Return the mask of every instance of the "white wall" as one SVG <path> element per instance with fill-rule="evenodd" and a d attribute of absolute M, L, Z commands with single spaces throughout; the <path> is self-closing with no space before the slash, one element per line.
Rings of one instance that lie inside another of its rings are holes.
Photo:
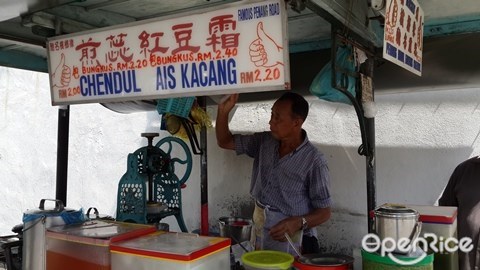
<path fill-rule="evenodd" d="M 377 168 L 377 203 L 393 202 L 434 205 L 456 164 L 480 152 L 479 138 L 480 130 L 480 89 L 465 90 L 435 91 L 400 94 L 377 94 L 378 113 L 376 118 Z M 0 234 L 8 234 L 12 226 L 21 222 L 22 214 L 25 210 L 38 207 L 40 198 L 53 198 L 55 194 L 57 119 L 57 108 L 51 106 L 47 75 L 0 67 L 0 185 L 3 190 L 0 197 Z M 67 199 L 68 207 L 75 208 L 95 206 L 104 214 L 115 215 L 118 181 L 125 172 L 127 154 L 146 144 L 146 139 L 140 137 L 141 132 L 158 132 L 160 119 L 156 112 L 125 114 L 115 113 L 97 104 L 71 106 L 70 119 L 69 179 Z M 311 113 L 304 126 L 310 139 L 326 155 L 332 177 L 333 214 L 331 220 L 319 227 L 322 249 L 326 251 L 351 253 L 352 248 L 360 246 L 360 240 L 366 232 L 366 194 L 365 159 L 356 153 L 361 142 L 357 120 L 353 108 L 347 105 L 324 102 L 315 98 L 309 98 Z M 210 129 L 208 138 L 209 218 L 212 231 L 216 230 L 217 217 L 228 215 L 250 215 L 252 204 L 248 194 L 252 160 L 243 156 L 236 156 L 233 152 L 219 149 L 216 145 L 214 131 Z M 239 104 L 231 122 L 233 132 L 248 133 L 267 129 L 272 103 L 265 102 L 261 104 Z M 200 191 L 199 158 L 194 157 L 192 175 L 182 193 L 184 214 L 188 229 L 193 230 L 200 228 Z M 164 220 L 170 224 L 171 230 L 178 230 L 175 220 L 170 217 Z M 216 107 L 207 109 L 214 120 Z"/>
<path fill-rule="evenodd" d="M 49 83 L 47 74 L 37 73 L 22 70 L 0 67 L 0 185 L 3 190 L 0 197 L 0 235 L 9 234 L 12 227 L 22 222 L 22 215 L 28 209 L 37 209 L 41 198 L 55 198 L 57 135 L 58 107 L 51 107 Z M 155 113 L 118 114 L 98 104 L 70 105 L 70 124 L 67 207 L 75 209 L 82 207 L 86 210 L 93 205 L 103 214 L 114 215 L 116 210 L 117 184 L 127 168 L 127 154 L 147 144 L 147 140 L 139 135 L 144 132 L 160 132 L 160 116 Z M 182 195 L 194 198 L 183 203 L 187 209 L 186 222 L 192 227 L 198 227 L 199 215 L 197 210 L 200 200 L 195 189 L 187 188 Z M 198 172 L 198 158 L 194 158 L 193 171 Z M 162 136 L 166 136 L 166 132 L 162 131 Z M 177 225 L 172 225 L 172 230 Z"/>

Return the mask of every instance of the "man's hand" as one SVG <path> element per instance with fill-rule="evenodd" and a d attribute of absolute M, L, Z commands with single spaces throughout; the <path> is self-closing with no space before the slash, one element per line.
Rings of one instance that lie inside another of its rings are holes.
<path fill-rule="evenodd" d="M 233 94 L 229 96 L 225 101 L 218 105 L 218 109 L 219 113 L 229 113 L 233 108 L 237 102 L 238 100 L 238 94 Z"/>
<path fill-rule="evenodd" d="M 221 148 L 233 150 L 235 146 L 233 136 L 229 129 L 228 124 L 228 115 L 235 105 L 238 99 L 238 94 L 231 94 L 225 101 L 218 105 L 216 122 L 215 127 L 216 135 L 217 139 L 217 143 Z"/>
<path fill-rule="evenodd" d="M 298 216 L 289 217 L 281 221 L 271 228 L 269 233 L 272 239 L 283 242 L 286 241 L 284 234 L 287 233 L 291 236 L 296 232 L 302 229 L 302 217 Z M 330 218 L 331 212 L 330 206 L 326 208 L 317 208 L 312 211 L 307 215 L 303 216 L 307 219 L 309 228 L 313 228 L 325 222 Z"/>
<path fill-rule="evenodd" d="M 271 228 L 269 232 L 271 238 L 277 241 L 281 241 L 282 242 L 287 241 L 284 234 L 288 233 L 289 236 L 293 236 L 297 231 L 301 230 L 302 226 L 302 221 L 301 217 L 290 217 L 281 221 Z"/>

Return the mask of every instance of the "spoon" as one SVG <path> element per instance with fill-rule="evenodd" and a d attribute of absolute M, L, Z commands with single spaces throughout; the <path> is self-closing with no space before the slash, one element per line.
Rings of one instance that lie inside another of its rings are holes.
<path fill-rule="evenodd" d="M 284 235 L 287 240 L 288 241 L 290 245 L 298 256 L 298 260 L 302 263 L 308 264 L 312 264 L 311 260 L 309 258 L 305 257 L 298 251 L 293 242 L 288 234 L 289 233 L 285 233 Z"/>
<path fill-rule="evenodd" d="M 287 240 L 288 241 L 290 245 L 298 256 L 299 258 L 303 258 L 303 257 L 299 251 L 298 251 L 290 237 L 286 231 L 284 234 L 284 235 Z"/>

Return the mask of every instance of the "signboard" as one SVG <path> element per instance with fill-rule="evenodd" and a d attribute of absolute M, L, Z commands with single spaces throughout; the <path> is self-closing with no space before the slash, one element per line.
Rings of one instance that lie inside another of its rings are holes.
<path fill-rule="evenodd" d="M 286 7 L 283 0 L 271 0 L 269 1 L 247 1 L 226 5 L 216 10 L 211 9 L 130 24 L 51 38 L 47 43 L 52 102 L 55 105 L 165 98 L 174 97 L 223 94 L 290 89 Z"/>
<path fill-rule="evenodd" d="M 416 0 L 387 0 L 386 7 L 385 17 L 383 57 L 388 60 L 402 67 L 421 77 L 422 69 L 423 34 L 424 22 L 424 12 Z"/>

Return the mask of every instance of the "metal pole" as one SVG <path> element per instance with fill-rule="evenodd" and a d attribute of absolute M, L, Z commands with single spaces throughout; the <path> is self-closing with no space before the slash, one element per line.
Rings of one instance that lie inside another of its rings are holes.
<path fill-rule="evenodd" d="M 375 121 L 374 117 L 369 119 L 365 119 L 367 135 L 368 142 L 371 149 L 370 156 L 366 156 L 366 167 L 367 189 L 367 194 L 368 202 L 367 200 L 368 216 L 368 232 L 371 233 L 373 228 L 373 220 L 370 216 L 371 211 L 373 211 L 376 207 L 376 172 L 375 149 Z"/>
<path fill-rule="evenodd" d="M 208 235 L 209 233 L 208 196 L 208 185 L 207 162 L 207 131 L 206 126 L 202 126 L 200 133 L 200 146 L 201 154 L 200 158 L 201 164 L 201 169 L 200 173 L 201 179 L 200 184 L 201 182 L 201 235 Z M 206 97 L 204 96 L 198 98 L 199 104 L 202 109 L 206 111 Z"/>
<path fill-rule="evenodd" d="M 56 199 L 62 201 L 65 207 L 67 204 L 67 183 L 68 161 L 68 153 L 69 131 L 69 105 L 59 107 L 58 116 L 57 144 L 57 157 L 56 190 Z M 56 35 L 61 35 L 61 24 L 60 20 L 56 19 L 55 22 L 55 31 Z"/>
<path fill-rule="evenodd" d="M 367 144 L 369 148 L 369 154 L 366 158 L 366 168 L 367 190 L 367 208 L 368 230 L 369 233 L 372 233 L 373 227 L 373 218 L 369 215 L 376 207 L 376 174 L 375 141 L 375 118 L 365 118 L 364 116 L 366 134 Z M 374 59 L 373 57 L 369 57 L 365 66 L 365 74 L 373 79 Z M 373 83 L 372 85 L 372 96 L 374 100 L 374 94 Z"/>
<path fill-rule="evenodd" d="M 58 114 L 58 120 L 57 143 L 57 152 L 56 193 L 56 199 L 61 200 L 66 207 L 67 201 L 67 183 L 68 161 L 68 154 L 69 132 L 69 105 L 59 107 Z"/>

